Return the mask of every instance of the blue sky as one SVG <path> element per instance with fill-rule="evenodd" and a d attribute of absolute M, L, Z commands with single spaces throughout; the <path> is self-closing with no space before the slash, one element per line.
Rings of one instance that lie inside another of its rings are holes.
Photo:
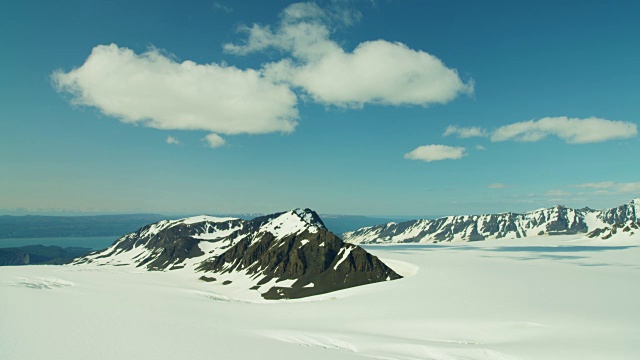
<path fill-rule="evenodd" d="M 612 207 L 640 196 L 640 172 L 636 164 L 638 144 L 640 64 L 640 5 L 634 1 L 354 1 L 335 1 L 300 3 L 285 1 L 75 1 L 55 2 L 13 1 L 4 5 L 0 18 L 1 67 L 0 156 L 0 213 L 63 213 L 86 212 L 228 213 L 277 211 L 308 206 L 322 213 L 423 216 L 529 210 L 554 205 Z"/>

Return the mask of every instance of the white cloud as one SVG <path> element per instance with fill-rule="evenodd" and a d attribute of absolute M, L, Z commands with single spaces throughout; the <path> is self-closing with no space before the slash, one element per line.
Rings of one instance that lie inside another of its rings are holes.
<path fill-rule="evenodd" d="M 209 147 L 214 148 L 220 147 L 224 145 L 225 145 L 226 141 L 221 137 L 214 133 L 210 133 L 212 134 L 207 135 L 204 139 Z"/>
<path fill-rule="evenodd" d="M 248 34 L 248 39 L 242 45 L 226 44 L 224 49 L 228 52 L 243 55 L 272 48 L 289 53 L 291 57 L 264 66 L 264 76 L 276 82 L 286 83 L 301 89 L 318 103 L 343 107 L 361 107 L 366 104 L 401 105 L 424 105 L 449 102 L 459 95 L 473 93 L 473 82 L 463 83 L 456 70 L 448 68 L 436 57 L 423 51 L 411 49 L 402 43 L 377 40 L 360 43 L 352 52 L 345 51 L 334 41 L 330 39 L 331 31 L 328 25 L 329 14 L 313 3 L 298 3 L 287 7 L 281 15 L 281 20 L 276 29 L 255 24 L 241 29 Z"/>
<path fill-rule="evenodd" d="M 166 140 L 166 143 L 169 144 L 177 145 L 180 144 L 180 141 L 172 136 L 168 136 Z"/>
<path fill-rule="evenodd" d="M 574 185 L 574 187 L 585 188 L 597 190 L 607 194 L 614 193 L 640 193 L 640 182 L 617 183 L 610 181 L 605 181 L 607 182 L 589 183 Z"/>
<path fill-rule="evenodd" d="M 456 160 L 466 156 L 465 148 L 461 147 L 455 147 L 443 145 L 424 145 L 426 146 L 421 146 L 404 155 L 404 158 L 412 160 L 421 160 L 427 162 L 451 159 Z"/>
<path fill-rule="evenodd" d="M 486 147 L 485 147 L 481 145 L 476 145 L 475 148 L 477 150 L 482 150 L 480 151 L 485 150 L 486 150 Z"/>
<path fill-rule="evenodd" d="M 68 72 L 56 71 L 51 75 L 56 90 L 70 94 L 72 104 L 95 107 L 107 115 L 115 117 L 124 123 L 141 124 L 152 128 L 165 129 L 204 130 L 224 134 L 290 132 L 296 128 L 298 115 L 296 95 L 285 85 L 274 84 L 254 70 L 242 70 L 234 67 L 215 64 L 197 64 L 191 61 L 177 62 L 154 48 L 142 54 L 137 54 L 129 49 L 112 44 L 96 46 L 83 65 Z"/>
<path fill-rule="evenodd" d="M 479 127 L 460 127 L 453 125 L 449 125 L 446 129 L 443 135 L 444 136 L 456 135 L 459 138 L 484 137 L 488 136 L 487 130 Z"/>
<path fill-rule="evenodd" d="M 506 184 L 500 183 L 491 183 L 493 184 L 488 184 L 487 187 L 491 189 L 503 189 L 507 187 Z"/>
<path fill-rule="evenodd" d="M 546 117 L 541 119 L 515 123 L 498 128 L 492 133 L 491 140 L 495 142 L 511 140 L 529 142 L 538 141 L 552 135 L 557 136 L 569 143 L 574 144 L 591 143 L 600 142 L 617 139 L 624 139 L 633 137 L 637 135 L 637 125 L 634 123 L 621 121 L 615 121 L 592 117 L 584 119 L 563 117 Z"/>

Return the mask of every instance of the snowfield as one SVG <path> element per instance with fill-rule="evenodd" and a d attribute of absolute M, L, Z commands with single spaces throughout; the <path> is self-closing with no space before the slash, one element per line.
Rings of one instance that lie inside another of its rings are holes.
<path fill-rule="evenodd" d="M 640 359 L 640 240 L 636 237 L 605 240 L 582 239 L 575 236 L 558 236 L 455 244 L 365 246 L 368 250 L 406 278 L 400 280 L 372 284 L 299 300 L 271 301 L 236 293 L 233 286 L 201 281 L 180 271 L 154 272 L 139 269 L 107 265 L 1 267 L 0 272 L 0 359 L 439 359 Z"/>

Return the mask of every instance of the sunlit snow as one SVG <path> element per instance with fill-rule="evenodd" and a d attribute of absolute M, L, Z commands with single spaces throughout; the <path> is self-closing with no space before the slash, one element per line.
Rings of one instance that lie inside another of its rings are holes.
<path fill-rule="evenodd" d="M 591 239 L 575 236 L 543 237 L 511 241 L 432 245 L 381 245 L 365 247 L 406 278 L 396 281 L 379 283 L 297 300 L 269 301 L 245 291 L 250 279 L 242 274 L 229 274 L 212 283 L 200 281 L 192 273 L 184 271 L 150 272 L 135 268 L 105 265 L 0 267 L 0 358 L 7 359 L 179 359 L 246 359 L 267 358 L 290 359 L 598 359 L 636 359 L 640 347 L 640 288 L 635 285 L 640 277 L 640 248 L 637 234 L 611 240 Z M 282 281 L 276 286 L 291 286 Z M 223 286 L 222 279 L 232 281 Z"/>

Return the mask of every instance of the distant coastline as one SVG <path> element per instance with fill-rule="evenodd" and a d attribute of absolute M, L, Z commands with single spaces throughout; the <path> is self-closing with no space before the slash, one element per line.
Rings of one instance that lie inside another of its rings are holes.
<path fill-rule="evenodd" d="M 21 238 L 8 238 L 0 239 L 0 248 L 5 248 L 20 247 L 32 245 L 58 246 L 63 248 L 72 247 L 90 248 L 93 250 L 100 250 L 108 247 L 116 241 L 120 236 L 110 235 L 112 236 L 103 236 L 89 237 L 85 236 L 75 237 L 43 237 Z"/>

